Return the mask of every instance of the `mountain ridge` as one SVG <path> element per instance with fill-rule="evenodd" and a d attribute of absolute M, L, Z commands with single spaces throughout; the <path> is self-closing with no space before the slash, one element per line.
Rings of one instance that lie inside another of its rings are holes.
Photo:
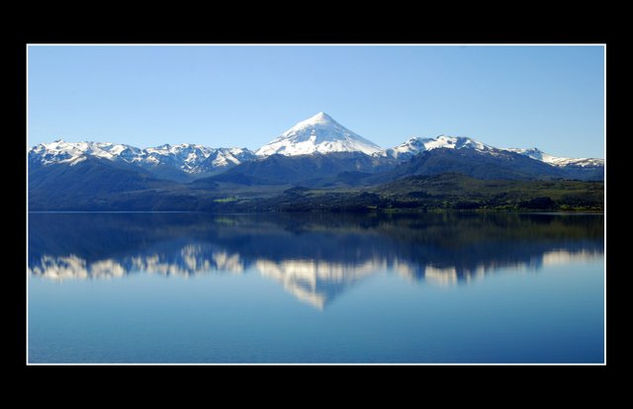
<path fill-rule="evenodd" d="M 405 208 L 482 208 L 601 209 L 599 190 L 604 178 L 604 160 L 598 159 L 556 157 L 534 148 L 499 148 L 465 137 L 442 135 L 432 138 L 411 138 L 391 148 L 384 149 L 344 127 L 323 111 L 294 126 L 256 151 L 245 148 L 214 148 L 196 144 L 166 144 L 141 149 L 130 145 L 107 142 L 66 142 L 62 140 L 37 145 L 28 150 L 28 206 L 30 210 L 166 210 L 211 212 L 329 210 L 333 211 Z M 520 195 L 508 197 L 492 186 L 496 184 L 519 191 Z M 407 178 L 417 178 L 414 184 L 401 182 Z M 456 191 L 453 186 L 458 181 L 463 181 Z M 444 194 L 429 194 L 434 189 Z"/>
<path fill-rule="evenodd" d="M 65 163 L 72 166 L 91 157 L 135 164 L 144 169 L 154 171 L 157 176 L 172 179 L 183 180 L 214 175 L 246 162 L 269 157 L 273 155 L 295 156 L 349 152 L 358 152 L 375 158 L 393 160 L 403 162 L 421 153 L 441 148 L 458 150 L 469 149 L 491 155 L 499 155 L 505 152 L 513 152 L 559 168 L 572 168 L 586 173 L 590 169 L 598 170 L 604 167 L 605 159 L 593 158 L 571 158 L 551 155 L 536 148 L 497 148 L 467 137 L 455 137 L 442 134 L 433 138 L 413 137 L 396 146 L 384 149 L 344 127 L 325 112 L 320 113 L 299 122 L 276 138 L 254 151 L 244 147 L 209 147 L 197 144 L 180 144 L 176 145 L 164 144 L 156 147 L 140 148 L 125 144 L 119 144 L 108 142 L 66 142 L 60 139 L 50 143 L 41 143 L 28 150 L 29 165 L 34 167 L 56 163 Z"/>

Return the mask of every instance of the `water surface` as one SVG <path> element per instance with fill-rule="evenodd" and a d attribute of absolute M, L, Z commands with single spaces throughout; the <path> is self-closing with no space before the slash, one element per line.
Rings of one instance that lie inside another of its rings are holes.
<path fill-rule="evenodd" d="M 412 216 L 325 215 L 219 216 L 205 214 L 93 213 L 57 214 L 29 214 L 28 362 L 32 363 L 602 363 L 604 355 L 604 262 L 603 215 L 431 214 Z"/>

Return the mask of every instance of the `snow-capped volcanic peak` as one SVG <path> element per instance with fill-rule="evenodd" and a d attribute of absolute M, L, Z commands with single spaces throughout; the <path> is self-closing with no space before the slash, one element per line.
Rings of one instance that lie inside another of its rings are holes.
<path fill-rule="evenodd" d="M 536 148 L 530 148 L 526 149 L 522 148 L 507 148 L 506 150 L 524 155 L 529 157 L 549 164 L 554 166 L 563 167 L 569 166 L 586 168 L 593 167 L 599 167 L 604 166 L 604 159 L 588 158 L 575 158 L 559 157 L 543 152 Z"/>
<path fill-rule="evenodd" d="M 382 151 L 377 155 L 390 157 L 398 159 L 406 159 L 421 152 L 440 148 L 455 149 L 473 149 L 482 152 L 487 152 L 491 153 L 497 150 L 493 147 L 466 137 L 456 137 L 440 135 L 434 138 L 428 138 L 414 137 L 397 146 Z"/>
<path fill-rule="evenodd" d="M 298 123 L 277 138 L 256 151 L 257 156 L 266 156 L 274 154 L 280 154 L 289 156 L 319 153 L 342 152 L 360 152 L 370 155 L 380 151 L 380 147 L 372 142 L 345 128 L 324 112 L 319 113 Z"/>

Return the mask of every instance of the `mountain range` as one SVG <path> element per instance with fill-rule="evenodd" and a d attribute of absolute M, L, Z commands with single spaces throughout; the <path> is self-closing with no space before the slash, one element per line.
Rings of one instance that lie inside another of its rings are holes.
<path fill-rule="evenodd" d="M 310 187 L 371 186 L 411 176 L 430 176 L 448 173 L 456 173 L 482 180 L 543 180 L 564 179 L 600 181 L 604 178 L 604 159 L 557 157 L 533 148 L 497 148 L 469 138 L 441 135 L 434 138 L 411 138 L 396 146 L 384 149 L 346 128 L 323 111 L 298 123 L 267 144 L 254 151 L 244 147 L 209 147 L 193 144 L 166 145 L 144 148 L 106 142 L 66 142 L 62 140 L 37 145 L 28 150 L 29 190 L 29 206 L 44 209 L 83 200 L 91 206 L 110 200 L 112 194 L 127 192 L 132 196 L 154 192 L 153 201 L 159 192 L 186 197 L 200 194 L 200 190 L 262 190 L 262 186 L 306 186 Z"/>

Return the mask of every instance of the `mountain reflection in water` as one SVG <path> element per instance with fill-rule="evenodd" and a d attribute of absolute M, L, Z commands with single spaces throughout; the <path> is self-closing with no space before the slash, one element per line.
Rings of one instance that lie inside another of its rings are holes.
<path fill-rule="evenodd" d="M 278 282 L 297 298 L 321 309 L 336 297 L 365 278 L 381 272 L 395 273 L 410 280 L 449 285 L 481 278 L 498 270 L 537 271 L 544 265 L 594 259 L 603 256 L 603 215 L 492 214 L 464 214 L 454 213 L 388 216 L 305 214 L 217 216 L 205 214 L 29 214 L 29 274 L 55 280 L 115 278 L 139 272 L 169 276 L 190 276 L 209 273 L 226 274 L 243 274 L 254 272 Z"/>

